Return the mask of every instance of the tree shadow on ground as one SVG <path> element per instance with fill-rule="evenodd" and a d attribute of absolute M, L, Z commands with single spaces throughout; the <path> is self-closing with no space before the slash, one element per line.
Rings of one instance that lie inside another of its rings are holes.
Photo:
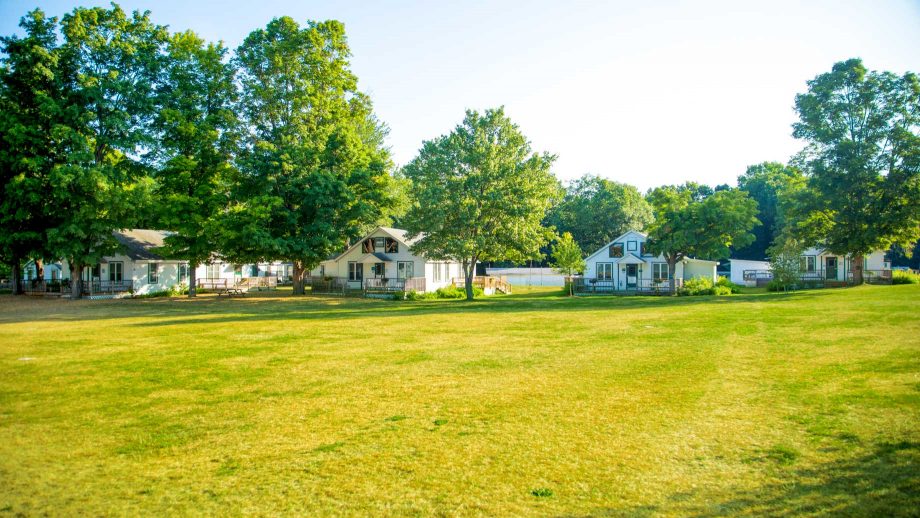
<path fill-rule="evenodd" d="M 43 301 L 35 311 L 5 311 L 0 322 L 112 320 L 138 318 L 147 319 L 131 325 L 144 327 L 304 319 L 343 320 L 347 319 L 419 316 L 440 314 L 459 315 L 493 314 L 498 318 L 503 314 L 546 311 L 567 312 L 644 309 L 665 309 L 709 304 L 716 311 L 730 312 L 732 307 L 749 304 L 787 304 L 829 295 L 827 291 L 810 291 L 791 294 L 762 293 L 715 297 L 594 296 L 580 297 L 559 296 L 561 292 L 540 292 L 482 298 L 471 302 L 459 300 L 399 301 L 323 296 L 292 297 L 275 294 L 259 294 L 249 297 L 231 299 L 209 296 L 196 299 L 176 298 L 72 302 L 59 300 Z M 0 307 L 16 308 L 16 300 L 0 300 Z M 148 320 L 159 317 L 163 320 Z"/>
<path fill-rule="evenodd" d="M 684 501 L 694 498 L 693 494 L 682 493 L 674 494 L 664 504 L 639 506 L 623 509 L 601 509 L 591 514 L 597 516 L 653 516 L 675 513 L 703 518 L 742 515 L 765 516 L 813 516 L 822 515 L 845 516 L 920 516 L 920 441 L 901 441 L 877 444 L 869 453 L 812 466 L 789 470 L 785 481 L 742 491 L 735 497 L 725 501 L 709 502 L 687 508 Z"/>

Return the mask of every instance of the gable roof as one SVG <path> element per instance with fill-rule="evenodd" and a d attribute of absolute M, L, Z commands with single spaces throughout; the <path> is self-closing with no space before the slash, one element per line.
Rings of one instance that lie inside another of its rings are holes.
<path fill-rule="evenodd" d="M 336 261 L 360 245 L 367 239 L 380 230 L 409 248 L 425 236 L 421 234 L 412 239 L 407 238 L 407 231 L 402 229 L 398 229 L 390 227 L 379 226 L 359 239 L 345 250 L 341 253 L 328 258 L 322 262 Z"/>
<path fill-rule="evenodd" d="M 634 234 L 644 239 L 647 239 L 647 234 L 637 231 L 633 230 L 629 230 L 607 243 L 607 244 L 585 258 L 585 262 L 589 260 L 596 255 L 608 249 L 612 245 L 623 240 L 626 236 L 630 234 Z"/>
<path fill-rule="evenodd" d="M 165 245 L 165 239 L 171 232 L 158 230 L 142 229 L 125 229 L 113 232 L 115 239 L 119 242 L 122 247 L 123 254 L 134 260 L 161 260 L 165 258 L 152 250 Z"/>

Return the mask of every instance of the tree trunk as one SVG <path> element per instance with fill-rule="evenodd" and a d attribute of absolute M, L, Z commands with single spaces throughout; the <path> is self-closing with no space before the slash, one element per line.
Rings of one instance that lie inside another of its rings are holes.
<path fill-rule="evenodd" d="M 675 295 L 677 293 L 676 286 L 676 258 L 668 258 L 667 260 L 669 276 L 669 290 L 671 295 Z"/>
<path fill-rule="evenodd" d="M 193 298 L 197 296 L 197 279 L 196 272 L 198 264 L 195 262 L 189 262 L 189 282 L 188 297 Z"/>
<path fill-rule="evenodd" d="M 44 280 L 44 265 L 42 259 L 35 259 L 34 264 L 35 262 L 36 277 L 40 282 Z"/>
<path fill-rule="evenodd" d="M 853 256 L 851 262 L 853 274 L 853 285 L 859 285 L 863 284 L 864 280 L 863 270 L 864 262 L 864 257 L 861 253 L 857 255 Z"/>
<path fill-rule="evenodd" d="M 293 295 L 305 295 L 304 277 L 305 271 L 303 263 L 295 260 L 293 263 L 293 277 L 292 281 L 293 287 Z"/>
<path fill-rule="evenodd" d="M 11 286 L 13 295 L 19 295 L 23 294 L 21 262 L 18 258 L 14 258 L 11 265 Z"/>
<path fill-rule="evenodd" d="M 82 276 L 84 265 L 79 262 L 71 262 L 71 269 L 70 273 L 71 279 L 71 299 L 76 300 L 82 298 L 82 282 L 83 284 Z"/>
<path fill-rule="evenodd" d="M 475 272 L 475 260 L 468 262 L 464 262 L 463 267 L 464 271 L 465 281 L 466 301 L 471 301 L 474 299 L 473 284 L 473 279 Z"/>

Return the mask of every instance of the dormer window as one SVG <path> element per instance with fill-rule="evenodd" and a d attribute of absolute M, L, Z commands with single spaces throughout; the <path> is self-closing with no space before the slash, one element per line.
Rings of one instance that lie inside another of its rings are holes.
<path fill-rule="evenodd" d="M 628 241 L 627 244 L 627 251 L 637 251 L 638 247 L 637 246 L 637 241 Z"/>
<path fill-rule="evenodd" d="M 386 248 L 386 238 L 382 237 L 375 237 L 373 243 L 374 251 L 378 251 L 383 252 Z"/>
<path fill-rule="evenodd" d="M 616 243 L 609 246 L 609 257 L 614 258 L 618 258 L 623 257 L 624 252 L 622 243 Z"/>

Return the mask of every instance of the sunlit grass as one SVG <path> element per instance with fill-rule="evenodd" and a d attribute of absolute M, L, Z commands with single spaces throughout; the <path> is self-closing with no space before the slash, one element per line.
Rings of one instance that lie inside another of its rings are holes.
<path fill-rule="evenodd" d="M 920 504 L 920 286 L 912 285 L 698 298 L 566 298 L 545 290 L 518 290 L 515 296 L 463 301 L 399 302 L 272 295 L 225 299 L 72 302 L 0 297 L 0 513 L 35 515 L 213 514 L 456 515 L 668 515 L 775 514 L 911 515 Z"/>

